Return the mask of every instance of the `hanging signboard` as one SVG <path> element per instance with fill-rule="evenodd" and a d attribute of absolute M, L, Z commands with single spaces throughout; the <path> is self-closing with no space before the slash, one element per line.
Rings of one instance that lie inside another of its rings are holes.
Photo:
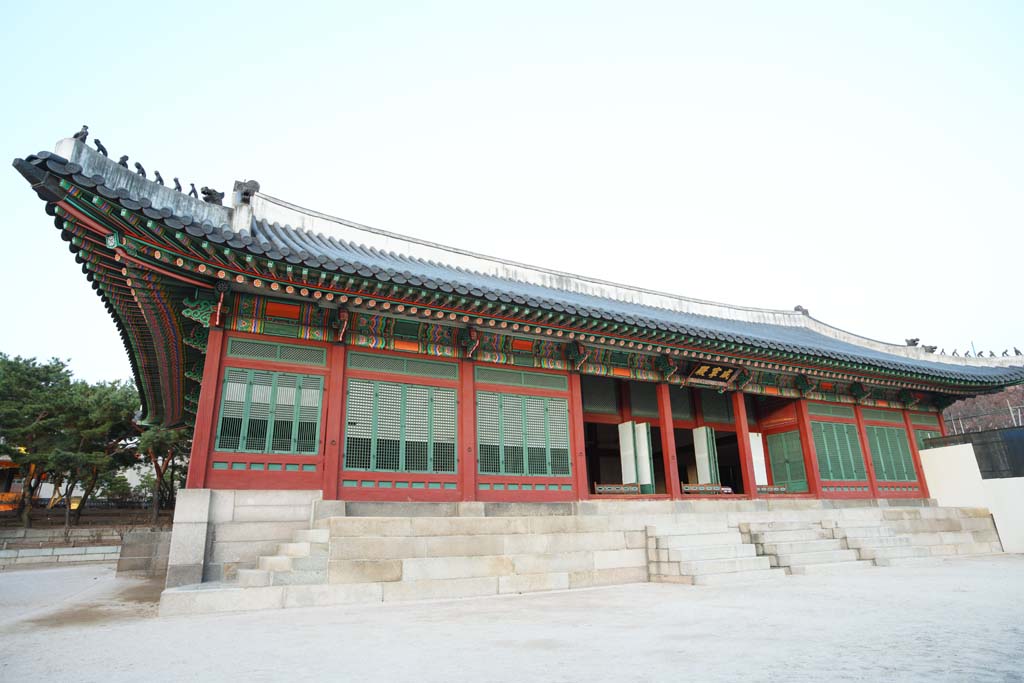
<path fill-rule="evenodd" d="M 737 369 L 733 367 L 707 363 L 697 363 L 688 378 L 697 383 L 701 383 L 719 386 L 728 384 L 733 379 L 737 372 Z"/>

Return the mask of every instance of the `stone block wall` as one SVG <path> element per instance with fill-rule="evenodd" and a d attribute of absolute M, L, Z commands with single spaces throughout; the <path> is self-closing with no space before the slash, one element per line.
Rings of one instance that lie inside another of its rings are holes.
<path fill-rule="evenodd" d="M 162 577 L 166 576 L 170 549 L 171 531 L 159 531 L 141 530 L 129 532 L 125 535 L 117 565 L 117 575 L 129 575 L 153 577 Z"/>

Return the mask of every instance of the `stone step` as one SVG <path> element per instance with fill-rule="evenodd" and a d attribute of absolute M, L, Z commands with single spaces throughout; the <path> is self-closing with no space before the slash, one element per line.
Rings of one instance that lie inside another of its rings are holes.
<path fill-rule="evenodd" d="M 219 584 L 207 583 L 168 589 L 162 593 L 159 612 L 161 617 L 184 615 L 250 611 L 296 607 L 325 606 L 349 604 L 381 603 L 383 588 L 379 583 L 336 585 L 285 585 L 242 588 L 234 584 Z"/>
<path fill-rule="evenodd" d="M 327 544 L 330 540 L 330 533 L 328 528 L 321 529 L 305 529 L 294 532 L 293 539 L 296 542 L 301 542 Z"/>
<path fill-rule="evenodd" d="M 790 567 L 815 564 L 844 562 L 861 560 L 857 550 L 828 550 L 822 551 L 787 554 L 780 554 L 774 557 L 776 566 Z"/>
<path fill-rule="evenodd" d="M 327 557 L 329 553 L 330 543 L 317 543 L 300 542 L 296 543 L 284 543 L 279 545 L 277 555 L 287 555 L 295 557 Z"/>
<path fill-rule="evenodd" d="M 941 532 L 955 532 L 963 530 L 960 518 L 943 518 L 939 519 L 895 520 L 886 522 L 886 526 L 890 527 L 895 533 L 902 534 L 907 534 Z"/>
<path fill-rule="evenodd" d="M 728 526 L 727 519 L 723 517 L 719 519 L 676 521 L 645 526 L 648 536 L 669 536 L 714 533 L 722 533 L 737 530 Z"/>
<path fill-rule="evenodd" d="M 266 570 L 258 569 L 238 569 L 237 576 L 238 585 L 244 587 L 257 587 L 270 585 L 271 579 L 271 572 Z"/>
<path fill-rule="evenodd" d="M 911 537 L 907 536 L 882 536 L 880 537 L 850 537 L 845 539 L 848 547 L 857 549 L 864 548 L 895 547 L 912 546 Z"/>
<path fill-rule="evenodd" d="M 454 579 L 427 579 L 386 583 L 382 585 L 383 597 L 383 602 L 446 599 L 476 597 L 498 594 L 499 580 L 497 576 Z"/>
<path fill-rule="evenodd" d="M 944 560 L 940 557 L 898 557 L 894 558 L 876 558 L 874 561 L 877 567 L 892 567 L 909 566 L 913 567 L 928 566 L 933 566 L 941 564 Z"/>
<path fill-rule="evenodd" d="M 271 585 L 294 585 L 327 584 L 327 570 L 326 565 L 322 569 L 310 570 L 305 570 L 295 569 L 291 571 L 283 572 L 271 572 Z"/>
<path fill-rule="evenodd" d="M 326 554 L 317 556 L 301 557 L 292 557 L 291 571 L 326 570 L 328 566 L 328 556 Z"/>
<path fill-rule="evenodd" d="M 328 584 L 351 584 L 389 582 L 397 582 L 403 578 L 403 565 L 402 560 L 393 559 L 389 560 L 330 560 L 328 564 Z"/>
<path fill-rule="evenodd" d="M 878 561 L 880 559 L 887 559 L 911 557 L 930 557 L 932 554 L 928 547 L 901 546 L 902 547 L 860 548 L 858 551 L 861 559 Z"/>
<path fill-rule="evenodd" d="M 692 578 L 692 584 L 697 585 L 726 585 L 755 582 L 777 579 L 784 579 L 786 575 L 784 569 L 772 569 L 767 568 L 745 571 L 740 571 L 727 573 L 698 575 Z"/>
<path fill-rule="evenodd" d="M 641 519 L 595 515 L 591 516 L 459 517 L 331 517 L 328 524 L 331 538 L 343 537 L 390 536 L 442 536 L 508 534 L 529 534 L 622 531 L 626 529 L 640 530 L 643 526 Z M 703 526 L 702 522 L 694 522 L 695 527 Z"/>
<path fill-rule="evenodd" d="M 764 569 L 770 569 L 770 563 L 767 557 L 752 556 L 754 557 L 745 557 L 710 560 L 700 560 L 679 562 L 679 574 L 697 577 L 701 575 L 740 572 Z"/>
<path fill-rule="evenodd" d="M 833 529 L 833 536 L 836 538 L 868 538 L 887 537 L 896 535 L 895 531 L 887 526 L 878 525 L 874 526 L 860 526 L 856 527 L 848 526 L 845 527 L 841 526 Z"/>
<path fill-rule="evenodd" d="M 821 523 L 805 521 L 770 521 L 768 522 L 744 522 L 739 524 L 739 530 L 743 533 L 758 533 L 778 531 L 782 531 L 803 530 L 815 528 L 821 528 Z"/>
<path fill-rule="evenodd" d="M 792 566 L 790 569 L 791 574 L 796 575 L 834 575 L 859 572 L 874 567 L 874 562 L 867 560 L 857 560 L 855 561 L 833 562 Z"/>
<path fill-rule="evenodd" d="M 738 545 L 742 543 L 742 537 L 738 531 L 680 535 L 659 536 L 655 538 L 656 549 L 667 549 L 714 545 Z"/>
<path fill-rule="evenodd" d="M 696 546 L 653 551 L 659 554 L 658 560 L 678 562 L 687 561 L 723 559 L 745 557 L 751 557 L 757 554 L 755 548 L 752 544 L 730 544 L 726 545 Z"/>
<path fill-rule="evenodd" d="M 289 571 L 292 567 L 292 557 L 278 555 L 276 556 L 262 556 L 258 558 L 257 568 L 268 571 Z"/>
<path fill-rule="evenodd" d="M 621 549 L 628 546 L 625 532 L 620 531 L 567 533 L 404 536 L 334 537 L 331 544 L 330 553 L 332 559 L 399 559 L 428 557 L 508 555 L 530 553 L 570 552 L 585 550 L 596 551 Z M 642 533 L 632 532 L 637 538 L 636 547 L 643 545 Z"/>
<path fill-rule="evenodd" d="M 757 544 L 758 554 L 767 555 L 791 554 L 833 550 L 839 550 L 846 549 L 846 545 L 844 539 L 818 539 L 820 540 Z"/>
<path fill-rule="evenodd" d="M 832 530 L 819 528 L 803 528 L 799 529 L 753 532 L 751 534 L 751 541 L 754 543 L 782 543 L 804 541 L 809 541 L 833 538 Z"/>

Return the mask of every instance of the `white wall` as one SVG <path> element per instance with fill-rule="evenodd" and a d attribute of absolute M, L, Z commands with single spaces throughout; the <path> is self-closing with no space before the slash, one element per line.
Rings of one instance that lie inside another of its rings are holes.
<path fill-rule="evenodd" d="M 966 444 L 921 450 L 920 454 L 925 477 L 931 497 L 937 500 L 938 504 L 945 507 L 988 507 L 986 494 L 973 448 L 970 444 Z"/>
<path fill-rule="evenodd" d="M 997 529 L 1005 552 L 1024 553 L 1024 478 L 1012 478 L 989 479 L 982 481 L 987 500 L 987 506 L 993 514 Z"/>
<path fill-rule="evenodd" d="M 973 448 L 970 444 L 924 449 L 920 454 L 924 472 L 931 496 L 942 506 L 969 507 L 985 507 L 992 513 L 1005 552 L 1024 553 L 1024 478 L 982 479 Z"/>

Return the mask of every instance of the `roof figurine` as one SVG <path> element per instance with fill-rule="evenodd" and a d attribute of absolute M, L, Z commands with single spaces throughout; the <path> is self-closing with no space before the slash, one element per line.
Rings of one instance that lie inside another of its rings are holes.
<path fill-rule="evenodd" d="M 146 179 L 146 172 L 143 166 L 138 162 L 133 163 L 137 173 L 137 174 Z"/>
<path fill-rule="evenodd" d="M 907 346 L 910 347 L 917 347 L 919 344 L 920 339 L 918 338 L 911 338 L 905 340 Z"/>
<path fill-rule="evenodd" d="M 924 345 L 920 348 L 927 353 L 935 353 L 937 346 L 933 345 Z"/>
<path fill-rule="evenodd" d="M 108 152 L 104 145 L 103 145 L 99 139 L 94 139 L 94 144 L 96 148 L 99 153 L 106 157 L 108 156 Z"/>
<path fill-rule="evenodd" d="M 86 142 L 89 134 L 88 131 L 88 126 L 83 124 L 79 132 L 78 132 L 73 135 L 73 139 L 77 140 L 84 143 Z"/>
<path fill-rule="evenodd" d="M 798 305 L 794 307 L 794 311 L 802 314 L 806 316 L 810 316 L 810 314 L 809 310 L 801 305 Z"/>
<path fill-rule="evenodd" d="M 1014 350 L 1015 356 L 1020 356 L 1024 355 L 1017 347 L 1014 347 Z"/>
<path fill-rule="evenodd" d="M 128 168 L 128 162 L 129 158 L 128 155 L 122 155 L 117 163 L 121 166 L 125 168 Z"/>
<path fill-rule="evenodd" d="M 159 171 L 155 169 L 154 174 L 154 182 L 162 186 L 164 185 L 164 181 Z"/>
<path fill-rule="evenodd" d="M 182 192 L 183 189 L 178 178 L 174 177 L 173 179 L 175 191 Z"/>
<path fill-rule="evenodd" d="M 198 193 L 195 187 L 194 183 L 190 183 L 191 188 L 188 194 L 192 197 L 194 198 L 198 198 Z"/>
<path fill-rule="evenodd" d="M 217 205 L 221 205 L 225 194 L 214 189 L 204 186 L 201 190 L 204 202 Z"/>

